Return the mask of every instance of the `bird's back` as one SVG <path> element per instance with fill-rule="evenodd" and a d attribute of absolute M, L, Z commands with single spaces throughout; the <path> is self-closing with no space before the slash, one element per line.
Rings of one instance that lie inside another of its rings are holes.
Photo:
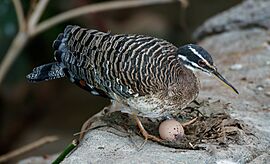
<path fill-rule="evenodd" d="M 59 35 L 53 46 L 55 49 L 55 57 L 58 62 L 62 63 L 66 68 L 66 72 L 72 81 L 84 81 L 87 86 L 92 93 L 106 95 L 112 99 L 116 95 L 126 98 L 137 96 L 142 96 L 159 91 L 161 89 L 166 88 L 171 81 L 173 81 L 176 73 L 174 67 L 178 66 L 178 62 L 175 55 L 177 48 L 168 42 L 161 39 L 139 35 L 114 35 L 94 30 L 85 29 L 78 26 L 67 26 L 63 34 Z"/>
<path fill-rule="evenodd" d="M 191 70 L 185 67 L 183 63 L 177 55 L 177 48 L 169 42 L 157 38 L 140 35 L 128 35 L 124 34 L 118 35 L 82 28 L 78 26 L 67 26 L 64 33 L 59 34 L 53 45 L 56 62 L 42 65 L 33 69 L 33 72 L 27 75 L 27 79 L 32 82 L 56 79 L 66 76 L 75 84 L 95 95 L 103 96 L 112 99 L 112 102 L 116 102 L 122 106 L 120 111 L 130 113 L 137 113 L 138 115 L 151 118 L 165 116 L 183 108 L 197 97 L 199 90 L 199 83 L 197 78 Z"/>

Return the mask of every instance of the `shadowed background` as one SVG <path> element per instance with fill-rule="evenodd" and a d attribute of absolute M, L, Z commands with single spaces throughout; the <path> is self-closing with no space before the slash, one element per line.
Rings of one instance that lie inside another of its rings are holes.
<path fill-rule="evenodd" d="M 25 76 L 36 66 L 53 61 L 53 51 L 51 47 L 52 43 L 59 33 L 63 32 L 66 25 L 73 24 L 77 24 L 83 27 L 91 28 L 114 33 L 132 33 L 149 35 L 165 39 L 179 46 L 186 43 L 193 42 L 191 35 L 195 28 L 208 18 L 242 1 L 239 0 L 190 0 L 189 5 L 186 11 L 181 10 L 179 3 L 173 3 L 128 9 L 124 9 L 85 15 L 60 24 L 42 33 L 31 40 L 23 50 L 18 58 L 12 66 L 3 82 L 0 86 L 0 155 L 43 137 L 49 135 L 57 135 L 61 139 L 51 144 L 46 145 L 33 152 L 27 153 L 23 157 L 34 155 L 43 155 L 56 153 L 62 150 L 73 139 L 73 134 L 80 131 L 81 126 L 87 119 L 107 105 L 109 101 L 103 98 L 94 96 L 74 85 L 65 78 L 48 82 L 32 84 L 26 81 Z M 17 31 L 17 20 L 13 5 L 10 0 L 2 0 L 0 3 L 0 59 L 1 61 Z M 50 2 L 42 16 L 41 21 L 59 13 L 73 8 L 92 3 L 97 3 L 102 1 L 86 0 L 68 1 L 61 0 Z M 24 0 L 23 5 L 26 12 L 29 7 L 29 2 Z"/>

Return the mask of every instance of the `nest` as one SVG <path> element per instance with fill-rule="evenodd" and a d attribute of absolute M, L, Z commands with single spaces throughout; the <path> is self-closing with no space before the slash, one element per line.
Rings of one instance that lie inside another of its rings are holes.
<path fill-rule="evenodd" d="M 212 144 L 220 146 L 225 147 L 230 144 L 246 144 L 243 135 L 253 135 L 249 126 L 242 121 L 233 118 L 225 112 L 228 108 L 230 104 L 223 104 L 219 101 L 213 102 L 212 103 L 204 101 L 204 102 L 193 104 L 186 108 L 182 110 L 177 114 L 173 117 L 181 123 L 183 123 L 188 121 L 196 117 L 198 119 L 193 123 L 184 127 L 185 133 L 184 137 L 181 138 L 176 141 L 168 141 L 162 140 L 159 144 L 166 146 L 175 148 L 188 149 L 204 149 L 204 147 L 198 145 L 208 144 Z M 131 135 L 138 135 L 142 136 L 136 124 L 134 119 L 130 115 L 119 112 L 114 112 L 101 118 L 101 121 L 107 125 L 105 126 L 110 126 L 122 132 L 127 133 Z M 158 128 L 162 120 L 155 120 L 144 118 L 140 118 L 141 121 L 144 127 L 148 132 L 150 134 L 157 136 L 159 136 Z"/>

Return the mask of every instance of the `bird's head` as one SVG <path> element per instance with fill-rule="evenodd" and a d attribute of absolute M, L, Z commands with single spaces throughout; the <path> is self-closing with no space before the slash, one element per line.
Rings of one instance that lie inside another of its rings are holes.
<path fill-rule="evenodd" d="M 231 89 L 236 93 L 238 94 L 238 92 L 235 87 L 232 86 L 217 70 L 217 69 L 214 64 L 211 56 L 206 50 L 199 46 L 194 44 L 187 44 L 189 45 L 185 45 L 179 48 L 177 52 L 177 57 L 183 62 L 184 66 L 193 71 L 195 70 L 199 70 L 208 74 L 213 75 L 223 82 L 223 83 Z"/>

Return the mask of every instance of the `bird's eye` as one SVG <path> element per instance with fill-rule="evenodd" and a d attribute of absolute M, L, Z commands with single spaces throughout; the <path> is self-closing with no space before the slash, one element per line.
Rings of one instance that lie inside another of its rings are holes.
<path fill-rule="evenodd" d="M 199 66 L 203 67 L 207 64 L 202 60 L 199 60 L 198 62 Z"/>

